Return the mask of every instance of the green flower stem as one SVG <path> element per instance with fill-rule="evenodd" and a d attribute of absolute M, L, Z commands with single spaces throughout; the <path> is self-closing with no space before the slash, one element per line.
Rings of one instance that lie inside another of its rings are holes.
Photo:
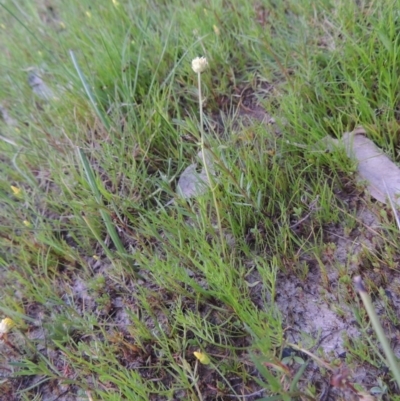
<path fill-rule="evenodd" d="M 219 211 L 219 208 L 216 196 L 216 186 L 215 186 L 211 175 L 208 168 L 205 151 L 205 137 L 203 125 L 203 102 L 201 88 L 201 71 L 197 72 L 198 78 L 198 91 L 199 99 L 200 121 L 201 145 L 202 156 L 204 168 L 208 179 L 212 194 L 215 208 L 216 212 L 218 226 L 220 238 L 224 259 L 227 260 L 226 255 L 226 250 L 225 243 L 223 235 L 221 219 Z"/>

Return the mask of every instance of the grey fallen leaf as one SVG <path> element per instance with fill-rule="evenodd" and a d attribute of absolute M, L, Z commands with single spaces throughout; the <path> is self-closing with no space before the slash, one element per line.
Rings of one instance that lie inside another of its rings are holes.
<path fill-rule="evenodd" d="M 342 140 L 348 157 L 356 161 L 358 165 L 357 168 L 360 180 L 366 181 L 368 190 L 373 197 L 379 201 L 386 204 L 388 200 L 400 206 L 400 168 L 385 155 L 382 150 L 375 145 L 374 142 L 366 137 L 366 132 L 363 127 L 359 127 L 351 132 L 347 132 L 343 135 Z"/>
<path fill-rule="evenodd" d="M 205 193 L 208 189 L 210 185 L 204 166 L 200 172 L 197 171 L 198 163 L 193 163 L 186 168 L 181 175 L 178 181 L 177 186 L 177 192 L 180 197 L 187 199 L 201 195 Z M 206 152 L 205 156 L 208 169 L 211 175 L 215 175 L 215 170 L 211 155 L 209 152 Z M 202 161 L 202 153 L 201 151 L 196 156 Z"/>
<path fill-rule="evenodd" d="M 47 100 L 49 100 L 55 97 L 53 92 L 43 80 L 40 75 L 40 73 L 36 71 L 33 71 L 29 73 L 28 78 L 28 82 L 33 91 L 36 95 L 42 99 Z"/>

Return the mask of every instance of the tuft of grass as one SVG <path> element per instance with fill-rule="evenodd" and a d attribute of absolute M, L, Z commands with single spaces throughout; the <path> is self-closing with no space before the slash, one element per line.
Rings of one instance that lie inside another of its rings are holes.
<path fill-rule="evenodd" d="M 396 160 L 398 152 L 399 34 L 397 5 L 393 0 L 362 2 L 330 1 L 206 2 L 109 0 L 56 2 L 4 0 L 0 5 L 0 29 L 7 33 L 1 42 L 0 109 L 0 219 L 2 228 L 0 238 L 0 320 L 10 316 L 17 324 L 0 344 L 0 391 L 10 399 L 48 399 L 63 396 L 73 399 L 134 400 L 315 399 L 323 397 L 323 384 L 335 377 L 335 395 L 341 400 L 362 389 L 395 400 L 397 388 L 379 369 L 383 362 L 379 345 L 364 328 L 356 336 L 338 341 L 346 351 L 344 367 L 336 352 L 324 349 L 329 323 L 317 327 L 318 316 L 299 316 L 297 306 L 324 305 L 352 328 L 353 312 L 360 328 L 368 327 L 368 318 L 355 301 L 350 276 L 360 272 L 383 307 L 386 328 L 398 324 L 399 317 L 387 291 L 399 296 L 392 287 L 400 258 L 393 211 L 371 201 L 355 181 L 356 167 L 340 148 L 328 153 L 316 143 L 327 135 L 336 137 L 362 123 L 373 140 Z M 177 180 L 199 152 L 199 142 L 213 157 L 216 177 L 209 192 L 188 201 L 176 195 Z M 191 68 L 191 60 L 200 55 L 207 57 L 210 68 L 201 75 L 201 84 Z M 28 82 L 33 72 L 47 89 L 45 97 Z M 290 306 L 284 304 L 285 288 L 297 282 Z M 368 372 L 368 381 L 356 383 L 359 369 Z M 209 356 L 209 363 L 203 365 L 194 352 Z M 282 349 L 291 346 L 294 352 L 285 358 Z"/>

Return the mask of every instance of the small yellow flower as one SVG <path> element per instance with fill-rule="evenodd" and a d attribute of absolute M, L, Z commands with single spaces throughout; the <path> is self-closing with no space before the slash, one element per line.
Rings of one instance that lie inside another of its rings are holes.
<path fill-rule="evenodd" d="M 119 6 L 119 2 L 116 0 L 112 0 L 113 3 L 115 7 L 118 7 Z"/>
<path fill-rule="evenodd" d="M 14 321 L 13 320 L 9 318 L 4 318 L 0 323 L 0 335 L 5 334 L 6 334 L 16 325 Z"/>
<path fill-rule="evenodd" d="M 211 363 L 209 356 L 205 353 L 198 351 L 200 352 L 193 352 L 194 356 L 199 360 L 199 362 L 205 365 L 207 365 Z"/>
<path fill-rule="evenodd" d="M 30 226 L 31 228 L 31 224 L 28 220 L 24 220 L 23 223 L 25 226 L 29 228 Z"/>
<path fill-rule="evenodd" d="M 100 259 L 98 255 L 93 255 L 93 257 L 92 255 L 93 259 L 97 260 L 96 261 Z"/>
<path fill-rule="evenodd" d="M 65 29 L 66 28 L 66 24 L 62 21 L 60 21 L 59 24 L 61 28 Z"/>
<path fill-rule="evenodd" d="M 22 189 L 12 185 L 10 187 L 12 191 L 15 196 L 20 197 L 21 195 L 21 193 Z"/>
<path fill-rule="evenodd" d="M 218 36 L 220 35 L 220 31 L 218 27 L 219 26 L 213 25 L 213 29 L 216 35 Z"/>
<path fill-rule="evenodd" d="M 90 11 L 86 11 L 86 15 L 89 19 L 90 17 L 91 19 L 92 15 Z"/>
<path fill-rule="evenodd" d="M 197 58 L 193 59 L 191 64 L 193 71 L 197 73 L 201 73 L 206 70 L 206 69 L 208 66 L 208 62 L 206 58 L 204 57 L 195 57 Z"/>

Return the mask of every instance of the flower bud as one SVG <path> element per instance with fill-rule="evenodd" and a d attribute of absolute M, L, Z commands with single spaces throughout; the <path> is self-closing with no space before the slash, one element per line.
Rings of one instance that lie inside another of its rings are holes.
<path fill-rule="evenodd" d="M 194 355 L 202 364 L 207 365 L 211 362 L 209 357 L 206 353 L 200 352 L 193 352 Z"/>

